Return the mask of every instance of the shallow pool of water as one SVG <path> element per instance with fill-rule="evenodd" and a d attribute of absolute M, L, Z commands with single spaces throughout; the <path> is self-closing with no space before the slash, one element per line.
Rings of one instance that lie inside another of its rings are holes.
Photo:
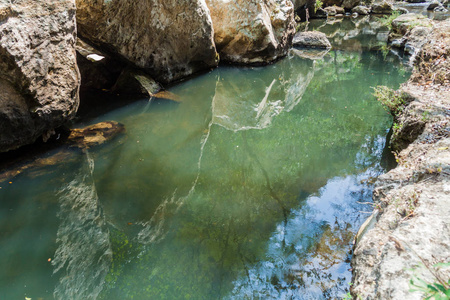
<path fill-rule="evenodd" d="M 222 67 L 173 87 L 169 90 L 181 97 L 181 103 L 143 99 L 89 121 L 116 120 L 126 125 L 126 134 L 102 147 L 85 151 L 71 150 L 70 155 L 55 166 L 37 170 L 31 168 L 11 180 L 0 183 L 0 299 L 207 299 L 320 299 L 340 297 L 346 293 L 351 276 L 349 262 L 352 239 L 370 209 L 371 189 L 371 180 L 383 171 L 381 165 L 386 135 L 392 121 L 390 115 L 373 97 L 371 86 L 384 85 L 396 88 L 407 79 L 408 74 L 396 57 L 368 51 L 340 51 L 336 50 L 317 60 L 304 59 L 294 51 L 286 58 L 270 66 L 255 68 Z"/>

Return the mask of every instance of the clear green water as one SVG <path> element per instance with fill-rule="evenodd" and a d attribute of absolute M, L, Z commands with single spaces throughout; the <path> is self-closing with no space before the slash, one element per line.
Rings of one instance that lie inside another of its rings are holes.
<path fill-rule="evenodd" d="M 338 298 L 346 293 L 351 276 L 349 262 L 352 239 L 371 207 L 360 203 L 371 200 L 370 179 L 384 170 L 380 165 L 386 135 L 392 121 L 389 115 L 371 95 L 373 86 L 386 85 L 396 88 L 408 76 L 395 57 L 388 56 L 385 61 L 380 53 L 335 51 L 316 61 L 301 58 L 294 54 L 272 65 L 259 68 L 222 67 L 169 89 L 183 99 L 181 103 L 142 100 L 110 112 L 92 121 L 115 120 L 125 124 L 127 134 L 100 148 L 82 152 L 73 151 L 61 164 L 36 171 L 32 169 L 0 185 L 0 299 L 187 299 L 311 299 Z"/>

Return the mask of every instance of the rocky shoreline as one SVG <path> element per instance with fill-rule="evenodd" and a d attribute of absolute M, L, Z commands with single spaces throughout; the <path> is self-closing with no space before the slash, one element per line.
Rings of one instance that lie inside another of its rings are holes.
<path fill-rule="evenodd" d="M 351 293 L 354 299 L 419 299 L 432 295 L 433 289 L 422 286 L 424 282 L 428 284 L 440 284 L 448 289 L 448 281 L 450 277 L 450 269 L 447 265 L 450 261 L 450 63 L 450 21 L 434 22 L 417 53 L 414 71 L 410 79 L 395 95 L 403 100 L 399 110 L 394 117 L 394 131 L 391 141 L 391 149 L 396 153 L 397 167 L 378 178 L 374 192 L 374 212 L 360 230 L 352 259 L 353 279 Z M 410 27 L 405 33 L 406 37 L 411 31 Z"/>
<path fill-rule="evenodd" d="M 103 89 L 117 93 L 135 92 L 151 96 L 161 91 L 161 85 L 152 78 L 164 83 L 170 83 L 217 66 L 220 61 L 238 64 L 253 64 L 270 63 L 287 54 L 295 34 L 294 10 L 314 11 L 314 2 L 281 0 L 261 1 L 236 1 L 236 6 L 231 7 L 215 0 L 195 0 L 179 8 L 178 1 L 154 1 L 154 7 L 149 7 L 147 2 L 75 0 L 56 1 L 30 0 L 17 1 L 12 6 L 8 0 L 0 0 L 0 153 L 13 150 L 41 139 L 45 141 L 75 116 L 80 103 L 80 86 L 83 79 L 84 88 Z M 429 283 L 445 281 L 450 277 L 450 268 L 439 267 L 438 263 L 449 263 L 450 243 L 450 32 L 450 21 L 434 22 L 404 14 L 393 22 L 393 31 L 390 37 L 391 45 L 411 54 L 416 68 L 409 81 L 394 95 L 403 101 L 395 118 L 391 148 L 395 153 L 399 166 L 378 178 L 374 194 L 374 212 L 358 234 L 352 261 L 353 273 L 352 296 L 358 299 L 421 299 L 421 292 L 410 292 L 411 280 L 420 279 Z M 330 1 L 324 10 L 318 10 L 315 15 L 342 17 L 346 14 L 392 13 L 393 5 L 384 1 L 370 6 L 357 6 L 360 1 L 346 1 L 338 3 L 346 8 L 337 9 Z M 73 144 L 79 144 L 89 136 L 83 131 Z M 107 123 L 107 128 L 114 127 L 119 134 L 125 129 L 120 125 Z M 158 17 L 146 19 L 146 13 L 158 12 Z M 98 138 L 102 141 L 108 139 L 101 133 Z M 325 41 L 320 43 L 326 49 L 330 47 Z M 78 34 L 93 46 L 83 43 Z"/>

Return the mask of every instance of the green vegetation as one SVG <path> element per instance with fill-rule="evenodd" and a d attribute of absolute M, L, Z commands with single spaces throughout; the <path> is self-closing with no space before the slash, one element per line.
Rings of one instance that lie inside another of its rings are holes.
<path fill-rule="evenodd" d="M 400 16 L 400 11 L 396 10 L 394 11 L 393 11 L 391 15 L 386 15 L 380 18 L 381 25 L 387 27 L 389 30 L 390 32 L 392 29 L 392 23 L 396 18 Z"/>
<path fill-rule="evenodd" d="M 316 13 L 319 8 L 322 8 L 323 4 L 324 3 L 320 0 L 316 0 L 314 6 L 314 12 Z"/>
<path fill-rule="evenodd" d="M 425 122 L 429 121 L 430 117 L 430 112 L 428 111 L 424 111 L 422 114 L 422 121 Z"/>
<path fill-rule="evenodd" d="M 450 279 L 446 280 L 442 279 L 439 273 L 440 268 L 444 267 L 450 267 L 450 263 L 439 263 L 427 268 L 431 272 L 437 281 L 430 283 L 415 275 L 410 281 L 410 292 L 421 292 L 423 295 L 423 299 L 428 300 L 428 299 L 441 300 L 446 300 L 450 299 Z"/>
<path fill-rule="evenodd" d="M 393 116 L 395 116 L 400 113 L 403 109 L 405 102 L 405 96 L 401 93 L 385 86 L 378 86 L 373 88 L 374 92 L 373 94 L 377 99 L 379 101 L 390 111 Z"/>
<path fill-rule="evenodd" d="M 389 45 L 385 44 L 384 43 L 381 47 L 381 49 L 380 49 L 383 55 L 383 58 L 386 59 L 386 58 L 389 53 L 391 49 L 391 47 Z"/>

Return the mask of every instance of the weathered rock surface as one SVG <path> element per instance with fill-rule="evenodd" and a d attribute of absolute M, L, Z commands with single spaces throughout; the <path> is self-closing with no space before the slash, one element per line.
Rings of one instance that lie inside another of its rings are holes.
<path fill-rule="evenodd" d="M 411 63 L 413 62 L 418 52 L 427 41 L 433 25 L 429 19 L 422 15 L 411 13 L 407 14 L 401 15 L 392 21 L 392 31 L 389 36 L 389 40 L 392 46 L 399 48 L 405 51 L 405 53 L 409 54 Z"/>
<path fill-rule="evenodd" d="M 312 31 L 308 31 L 306 32 L 299 32 L 294 36 L 293 43 L 294 46 L 306 48 L 325 49 L 330 49 L 331 45 L 325 33 Z"/>
<path fill-rule="evenodd" d="M 291 45 L 292 39 L 295 32 L 294 9 L 292 2 L 289 0 L 260 0 L 254 1 L 238 0 L 233 2 L 218 0 L 207 0 L 206 2 L 210 10 L 214 29 L 214 40 L 222 61 L 241 64 L 255 64 L 268 63 L 286 55 Z"/>
<path fill-rule="evenodd" d="M 393 144 L 394 150 L 404 149 L 397 154 L 399 166 L 379 178 L 374 193 L 374 197 L 376 209 L 373 215 L 377 222 L 360 237 L 355 249 L 352 261 L 353 273 L 353 284 L 350 290 L 355 298 L 368 299 L 423 299 L 422 292 L 411 292 L 410 280 L 418 284 L 416 277 L 430 284 L 442 281 L 446 282 L 450 276 L 450 268 L 438 268 L 436 263 L 449 263 L 450 243 L 450 74 L 450 62 L 446 62 L 450 55 L 450 21 L 437 23 L 418 56 L 416 63 L 416 71 L 408 82 L 401 90 L 406 93 L 409 100 L 398 119 L 400 129 L 419 120 L 422 128 L 413 142 L 407 146 Z M 402 138 L 410 134 L 410 130 L 401 130 L 394 134 L 394 139 Z M 409 126 L 414 130 L 415 126 Z"/>
<path fill-rule="evenodd" d="M 445 12 L 449 11 L 443 6 L 445 5 L 440 5 L 436 7 L 432 10 L 435 12 Z"/>
<path fill-rule="evenodd" d="M 432 27 L 432 24 L 430 20 L 426 17 L 422 15 L 413 13 L 411 13 L 407 14 L 401 15 L 392 21 L 392 25 L 393 33 L 397 33 L 403 35 L 405 35 L 411 28 L 419 26 L 426 27 Z"/>
<path fill-rule="evenodd" d="M 315 2 L 314 0 L 292 0 L 292 2 L 294 6 L 294 10 L 297 11 L 299 9 L 304 8 L 313 7 Z"/>
<path fill-rule="evenodd" d="M 381 1 L 383 2 L 377 2 L 372 5 L 372 13 L 375 14 L 392 14 L 393 10 L 394 12 L 394 7 L 391 3 L 386 1 Z"/>
<path fill-rule="evenodd" d="M 31 177 L 35 174 L 39 174 L 41 170 L 48 167 L 70 162 L 79 158 L 74 156 L 73 149 L 87 149 L 99 146 L 121 136 L 125 133 L 125 128 L 123 124 L 113 121 L 105 121 L 82 128 L 73 129 L 65 136 L 52 143 L 47 144 L 43 149 L 33 148 L 34 151 L 28 152 L 26 155 L 11 159 L 5 162 L 0 162 L 0 182 L 10 181 L 27 170 Z M 53 150 L 58 149 L 50 155 L 47 154 L 50 149 Z"/>
<path fill-rule="evenodd" d="M 360 15 L 366 15 L 370 14 L 371 8 L 369 7 L 364 6 L 360 5 L 357 6 L 352 9 L 353 14 L 354 13 L 358 13 Z"/>
<path fill-rule="evenodd" d="M 321 13 L 321 8 L 315 8 L 316 2 L 315 0 L 292 0 L 294 7 L 295 15 L 299 17 L 301 22 L 303 22 L 310 18 L 326 18 L 326 16 L 323 16 L 322 11 Z M 300 20 L 295 20 L 298 21 Z"/>
<path fill-rule="evenodd" d="M 344 0 L 323 0 L 325 1 L 321 1 L 323 2 L 323 6 L 324 8 L 333 6 L 337 6 L 340 7 L 342 5 L 343 1 Z"/>
<path fill-rule="evenodd" d="M 109 90 L 113 87 L 126 65 L 123 61 L 117 59 L 91 46 L 80 38 L 78 38 L 76 46 L 77 56 L 77 64 L 79 68 L 82 80 L 81 91 L 80 90 L 82 100 L 85 92 L 89 93 L 93 90 Z"/>
<path fill-rule="evenodd" d="M 427 10 L 433 10 L 437 7 L 442 5 L 439 1 L 435 0 L 434 0 L 432 1 L 431 1 L 427 8 Z"/>
<path fill-rule="evenodd" d="M 217 66 L 218 60 L 213 38 L 213 32 L 211 19 L 204 1 L 200 0 L 185 1 L 173 0 L 161 0 L 155 1 L 137 0 L 133 1 L 119 0 L 76 0 L 77 6 L 77 18 L 79 34 L 91 42 L 99 46 L 118 54 L 131 62 L 138 67 L 143 69 L 160 82 L 169 82 L 180 79 L 199 71 L 205 70 Z"/>
<path fill-rule="evenodd" d="M 360 0 L 344 0 L 342 4 L 342 7 L 345 9 L 351 9 L 359 5 L 360 4 Z"/>
<path fill-rule="evenodd" d="M 323 9 L 327 12 L 328 16 L 344 15 L 345 13 L 345 12 L 344 8 L 338 6 L 332 5 L 334 6 L 330 6 Z"/>
<path fill-rule="evenodd" d="M 75 44 L 76 37 L 75 14 L 75 4 L 74 0 L 51 1 L 47 0 L 30 0 L 14 1 L 0 0 L 0 152 L 7 151 L 31 143 L 44 134 L 46 139 L 53 129 L 62 125 L 73 117 L 79 105 L 79 98 L 78 94 L 80 78 L 76 63 Z"/>

